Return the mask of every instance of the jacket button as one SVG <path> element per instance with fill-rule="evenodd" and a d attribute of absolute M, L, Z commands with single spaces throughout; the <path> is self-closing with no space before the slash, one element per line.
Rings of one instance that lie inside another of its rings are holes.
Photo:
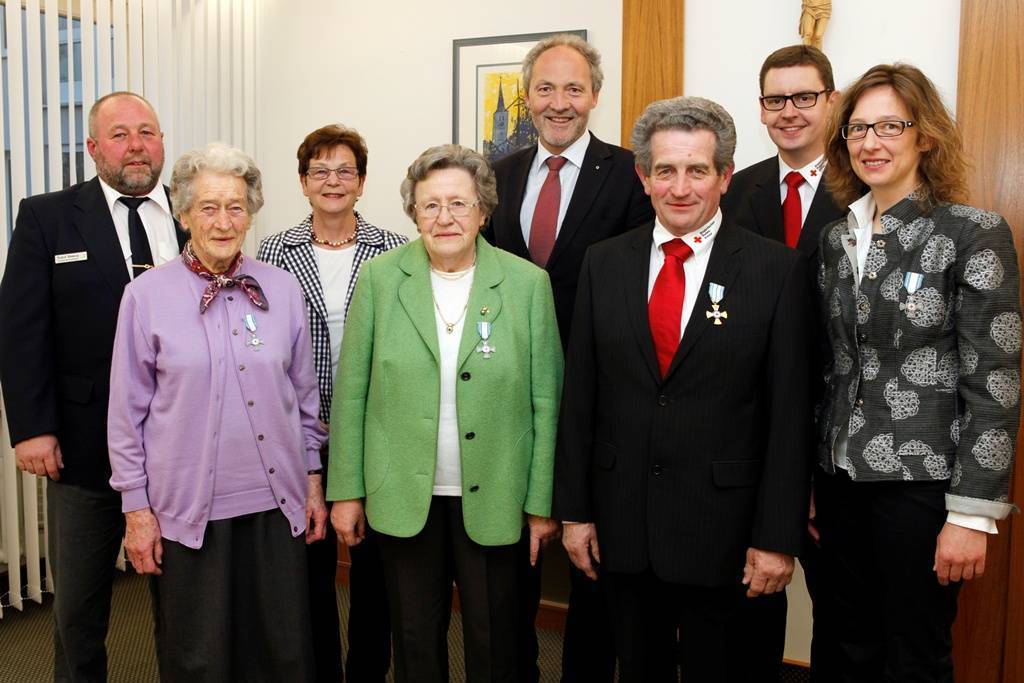
<path fill-rule="evenodd" d="M 471 379 L 471 373 L 469 372 L 462 372 L 460 376 L 463 381 L 467 381 Z"/>
<path fill-rule="evenodd" d="M 281 499 L 280 500 L 280 504 L 282 505 L 286 504 L 286 500 L 287 499 L 283 498 Z"/>
<path fill-rule="evenodd" d="M 269 474 L 274 474 L 275 472 L 275 468 L 272 467 L 268 469 Z"/>
<path fill-rule="evenodd" d="M 866 342 L 868 337 L 866 333 L 862 332 L 858 334 L 858 340 L 861 344 Z"/>
<path fill-rule="evenodd" d="M 663 472 L 663 470 L 662 466 L 658 465 L 653 465 L 651 469 L 651 471 L 652 475 L 656 476 L 660 476 Z"/>
<path fill-rule="evenodd" d="M 873 280 L 877 278 L 877 272 L 873 271 L 867 273 L 867 276 L 869 280 Z"/>
<path fill-rule="evenodd" d="M 663 407 L 667 406 L 669 402 L 667 397 L 664 395 L 659 395 L 658 398 L 658 405 Z"/>
<path fill-rule="evenodd" d="M 479 489 L 479 485 L 474 485 L 469 488 L 470 493 L 471 492 L 477 492 Z"/>
<path fill-rule="evenodd" d="M 881 249 L 885 247 L 886 245 L 885 239 L 884 241 L 880 239 L 875 241 L 875 246 Z"/>
<path fill-rule="evenodd" d="M 232 335 L 238 336 L 238 330 L 237 328 L 232 330 Z"/>
<path fill-rule="evenodd" d="M 256 436 L 258 441 L 263 441 L 264 439 L 264 435 L 260 434 Z"/>
<path fill-rule="evenodd" d="M 864 405 L 864 401 L 863 398 L 858 398 L 856 401 L 856 406 L 861 407 Z"/>
<path fill-rule="evenodd" d="M 248 402 L 247 400 L 247 405 L 250 407 L 254 406 L 254 401 L 250 400 Z"/>
<path fill-rule="evenodd" d="M 228 301 L 233 301 L 234 299 L 234 297 L 229 295 L 227 298 Z"/>
<path fill-rule="evenodd" d="M 464 435 L 467 440 L 471 440 L 475 438 L 475 432 L 469 432 Z"/>
<path fill-rule="evenodd" d="M 244 364 L 240 364 L 239 367 L 239 371 L 243 371 L 245 370 L 245 366 Z"/>

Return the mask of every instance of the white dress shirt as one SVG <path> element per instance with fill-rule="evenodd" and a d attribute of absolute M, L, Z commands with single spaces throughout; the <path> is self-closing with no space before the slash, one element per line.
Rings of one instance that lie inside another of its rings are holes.
<path fill-rule="evenodd" d="M 869 192 L 851 205 L 850 211 L 856 222 L 856 227 L 849 228 L 856 239 L 857 262 L 855 266 L 854 276 L 859 287 L 870 249 L 876 205 L 873 195 Z M 947 512 L 947 523 L 992 534 L 998 533 L 995 520 L 986 516 L 971 515 L 951 511 Z M 847 469 L 848 430 L 844 428 L 837 437 L 833 449 L 833 460 L 836 467 Z"/>
<path fill-rule="evenodd" d="M 681 338 L 688 322 L 702 287 L 714 240 L 721 225 L 722 216 L 720 209 L 711 220 L 701 227 L 679 238 L 692 249 L 693 253 L 684 263 L 685 287 L 680 333 Z M 656 217 L 652 235 L 653 239 L 651 245 L 648 290 L 648 301 L 651 295 L 665 258 L 662 244 L 678 238 L 664 227 Z"/>
<path fill-rule="evenodd" d="M 584 157 L 591 138 L 590 132 L 585 130 L 584 134 L 559 155 L 568 160 L 559 171 L 559 178 L 561 187 L 559 211 L 556 227 L 556 239 L 560 230 L 582 166 Z M 549 171 L 545 162 L 550 157 L 555 156 L 538 141 L 536 154 L 533 159 L 528 175 L 526 188 L 520 211 L 520 220 L 524 241 L 528 246 L 533 216 L 541 189 Z"/>
<path fill-rule="evenodd" d="M 151 192 L 146 195 L 150 200 L 141 204 L 138 211 L 147 235 L 155 266 L 177 258 L 181 251 L 178 244 L 168 198 L 164 186 L 158 182 Z M 111 187 L 100 178 L 100 184 L 112 218 L 125 260 L 125 266 L 131 279 L 136 275 L 132 268 L 132 258 L 128 225 L 129 211 L 128 207 L 117 199 L 124 195 Z"/>
<path fill-rule="evenodd" d="M 801 226 L 805 222 L 812 202 L 823 175 L 826 164 L 824 154 L 804 167 L 796 169 L 790 167 L 779 157 L 779 167 L 780 175 L 779 179 L 780 199 L 780 204 L 784 202 L 788 191 L 788 186 L 785 181 L 786 176 L 792 171 L 796 171 L 800 173 L 805 182 L 798 187 L 798 191 L 801 202 Z"/>

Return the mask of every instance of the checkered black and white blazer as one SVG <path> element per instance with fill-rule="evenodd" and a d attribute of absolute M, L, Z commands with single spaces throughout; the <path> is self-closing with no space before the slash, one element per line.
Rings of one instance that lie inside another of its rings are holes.
<path fill-rule="evenodd" d="M 320 393 L 320 419 L 325 422 L 329 421 L 332 396 L 331 357 L 331 345 L 327 322 L 327 310 L 312 241 L 312 213 L 295 227 L 278 233 L 263 240 L 258 249 L 258 259 L 284 269 L 294 274 L 298 280 L 305 296 Z M 353 293 L 362 264 L 381 253 L 408 242 L 405 236 L 380 229 L 367 222 L 356 212 L 356 249 L 345 301 L 345 313 L 346 317 Z"/>

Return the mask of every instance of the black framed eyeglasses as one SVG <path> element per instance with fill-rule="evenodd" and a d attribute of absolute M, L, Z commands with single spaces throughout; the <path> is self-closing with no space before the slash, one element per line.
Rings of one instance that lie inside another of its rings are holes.
<path fill-rule="evenodd" d="M 914 122 L 901 120 L 885 120 L 872 123 L 859 123 L 847 124 L 840 127 L 841 136 L 846 140 L 859 140 L 866 137 L 868 130 L 874 130 L 876 137 L 887 138 L 896 137 L 902 135 L 907 128 L 914 126 Z"/>
<path fill-rule="evenodd" d="M 359 177 L 358 169 L 354 167 L 340 167 L 333 169 L 325 167 L 314 167 L 308 169 L 306 173 L 307 177 L 316 181 L 326 181 L 334 172 L 341 181 L 352 181 Z"/>
<path fill-rule="evenodd" d="M 791 101 L 796 108 L 801 109 L 807 109 L 815 106 L 818 98 L 821 94 L 829 92 L 828 88 L 817 92 L 801 92 L 788 95 L 775 95 L 761 96 L 759 99 L 763 108 L 768 111 L 780 111 L 785 108 L 787 101 Z"/>

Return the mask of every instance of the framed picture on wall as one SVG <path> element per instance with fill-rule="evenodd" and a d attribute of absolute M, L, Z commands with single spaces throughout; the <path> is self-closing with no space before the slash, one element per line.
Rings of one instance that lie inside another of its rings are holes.
<path fill-rule="evenodd" d="M 556 32 L 512 35 L 453 40 L 453 142 L 476 150 L 493 162 L 522 147 L 536 144 L 537 134 L 525 102 L 525 93 L 521 69 L 521 62 L 534 44 Z M 575 34 L 586 40 L 587 30 L 558 32 Z"/>

